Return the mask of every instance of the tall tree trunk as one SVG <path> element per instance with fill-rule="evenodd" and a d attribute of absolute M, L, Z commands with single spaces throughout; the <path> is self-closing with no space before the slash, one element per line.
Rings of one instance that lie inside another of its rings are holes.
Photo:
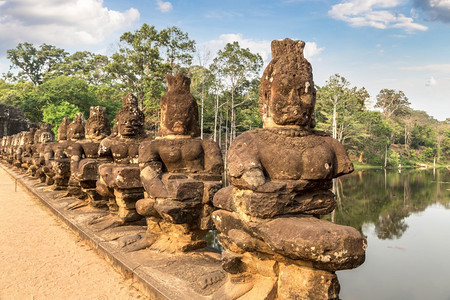
<path fill-rule="evenodd" d="M 228 109 L 227 111 L 227 115 L 225 133 L 225 145 L 224 164 L 224 186 L 228 186 L 227 168 L 228 164 L 228 136 L 229 132 L 228 123 Z"/>
<path fill-rule="evenodd" d="M 336 139 L 337 139 L 337 96 L 335 95 L 332 97 L 334 98 L 333 105 L 333 117 L 332 130 L 333 138 Z"/>
<path fill-rule="evenodd" d="M 217 92 L 216 97 L 215 107 L 214 118 L 214 141 L 217 142 L 217 123 L 218 119 L 219 101 L 219 96 Z"/>
<path fill-rule="evenodd" d="M 221 150 L 223 148 L 222 143 L 222 133 L 221 135 L 222 127 L 223 119 L 222 112 L 219 117 L 219 121 L 218 125 L 219 125 L 218 130 L 218 134 L 219 146 Z"/>
<path fill-rule="evenodd" d="M 204 92 L 205 88 L 204 79 L 202 75 L 202 82 L 201 99 L 201 117 L 200 126 L 201 136 L 200 134 L 201 139 L 203 139 L 204 125 Z"/>
<path fill-rule="evenodd" d="M 387 164 L 387 159 L 388 151 L 388 147 L 386 144 L 385 151 L 385 158 L 384 167 L 386 170 Z"/>
<path fill-rule="evenodd" d="M 234 103 L 234 92 L 235 92 L 234 88 L 232 88 L 231 107 L 231 118 L 230 135 L 229 139 L 230 141 L 230 145 L 233 140 L 235 136 L 236 124 L 236 120 L 235 113 L 236 109 Z"/>
<path fill-rule="evenodd" d="M 229 115 L 228 106 L 226 111 L 225 128 L 225 146 L 224 144 L 225 150 L 225 154 L 227 154 L 228 145 L 229 129 Z"/>
<path fill-rule="evenodd" d="M 404 137 L 405 151 L 406 151 L 408 147 L 407 146 L 407 127 L 405 123 L 404 133 Z"/>
<path fill-rule="evenodd" d="M 342 123 L 340 127 L 338 138 L 338 141 L 342 143 L 343 139 L 344 125 L 344 123 Z"/>

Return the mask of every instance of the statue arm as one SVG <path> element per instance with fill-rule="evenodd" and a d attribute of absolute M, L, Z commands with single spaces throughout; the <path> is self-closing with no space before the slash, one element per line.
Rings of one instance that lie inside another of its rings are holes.
<path fill-rule="evenodd" d="M 83 150 L 82 146 L 78 143 L 76 143 L 72 146 L 71 157 L 71 173 L 75 175 L 76 174 L 78 173 L 79 165 L 80 162 L 83 156 L 84 151 Z"/>
<path fill-rule="evenodd" d="M 161 179 L 163 171 L 163 163 L 159 155 L 158 148 L 155 140 L 155 143 L 149 142 L 145 142 L 140 145 L 139 152 L 139 157 L 140 175 L 142 184 L 147 193 L 152 197 L 167 197 L 168 195 L 167 189 Z"/>
<path fill-rule="evenodd" d="M 231 181 L 231 184 L 240 188 L 255 190 L 266 182 L 266 179 L 264 174 L 263 167 L 260 161 L 257 148 L 257 144 L 250 132 L 240 135 L 233 143 L 230 147 L 228 158 L 228 168 Z"/>
<path fill-rule="evenodd" d="M 354 171 L 354 168 L 352 163 L 348 156 L 347 152 L 344 147 L 340 142 L 333 138 L 329 137 L 327 137 L 327 141 L 331 146 L 333 149 L 335 153 L 335 166 L 333 172 L 333 178 L 335 178 L 343 175 L 348 174 Z"/>
<path fill-rule="evenodd" d="M 202 146 L 204 154 L 204 168 L 207 173 L 220 174 L 222 174 L 224 167 L 222 156 L 220 149 L 217 143 L 213 141 L 209 140 L 203 140 L 202 142 Z"/>
<path fill-rule="evenodd" d="M 54 159 L 54 155 L 55 155 L 52 145 L 47 145 L 44 149 L 43 155 L 42 153 L 41 156 L 41 164 L 47 164 L 49 161 L 50 160 Z M 43 162 L 42 160 L 43 157 Z"/>

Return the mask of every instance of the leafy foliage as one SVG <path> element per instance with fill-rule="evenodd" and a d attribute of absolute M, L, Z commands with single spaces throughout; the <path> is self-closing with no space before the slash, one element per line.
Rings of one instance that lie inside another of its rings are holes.
<path fill-rule="evenodd" d="M 85 51 L 79 51 L 69 55 L 66 51 L 47 44 L 36 47 L 29 43 L 20 43 L 16 48 L 6 51 L 11 64 L 10 72 L 0 80 L 0 103 L 19 107 L 31 121 L 38 122 L 46 120 L 57 126 L 63 114 L 71 115 L 79 111 L 88 116 L 90 106 L 99 105 L 106 107 L 108 119 L 112 122 L 121 105 L 121 98 L 130 91 L 137 96 L 146 115 L 146 128 L 156 135 L 159 125 L 160 113 L 159 100 L 166 90 L 165 74 L 183 72 L 191 76 L 191 92 L 197 100 L 200 109 L 202 136 L 217 141 L 225 153 L 230 142 L 240 133 L 262 125 L 258 110 L 259 73 L 263 64 L 261 56 L 241 47 L 238 42 L 229 43 L 218 52 L 209 66 L 209 53 L 199 53 L 199 65 L 192 65 L 196 42 L 178 27 L 170 27 L 160 30 L 144 23 L 137 31 L 122 33 L 117 51 L 110 57 Z M 370 96 L 364 87 L 355 87 L 344 77 L 334 73 L 322 87 L 317 87 L 316 119 L 317 129 L 329 132 L 344 144 L 352 158 L 362 163 L 391 166 L 404 165 L 434 161 L 448 161 L 450 157 L 450 120 L 439 122 L 422 111 L 416 111 L 410 108 L 408 99 L 402 91 L 383 88 L 376 97 L 375 110 L 368 110 Z M 13 69 L 19 70 L 12 74 Z"/>
<path fill-rule="evenodd" d="M 66 101 L 62 101 L 56 104 L 51 103 L 43 108 L 43 121 L 52 125 L 53 131 L 56 138 L 57 134 L 57 130 L 64 117 L 74 118 L 75 114 L 79 112 L 77 106 Z"/>
<path fill-rule="evenodd" d="M 42 84 L 44 75 L 56 64 L 62 62 L 67 53 L 63 50 L 51 45 L 42 44 L 38 50 L 30 43 L 19 43 L 17 47 L 14 49 L 7 50 L 7 58 L 12 62 L 11 68 L 19 68 L 20 70 L 16 76 L 9 76 L 16 81 L 28 79 L 35 85 L 39 85 Z"/>
<path fill-rule="evenodd" d="M 389 118 L 392 116 L 400 116 L 408 114 L 409 107 L 410 103 L 407 97 L 402 91 L 398 91 L 390 89 L 382 89 L 377 96 L 377 101 L 374 106 L 381 109 L 384 117 Z"/>

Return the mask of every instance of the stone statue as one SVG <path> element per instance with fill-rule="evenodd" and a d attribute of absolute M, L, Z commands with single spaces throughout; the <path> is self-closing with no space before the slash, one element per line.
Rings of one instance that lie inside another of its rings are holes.
<path fill-rule="evenodd" d="M 54 181 L 54 189 L 57 190 L 66 189 L 68 185 L 71 174 L 70 164 L 71 160 L 72 148 L 75 143 L 84 139 L 85 135 L 85 121 L 84 117 L 82 113 L 77 113 L 75 116 L 73 121 L 67 125 L 66 130 L 62 129 L 60 134 L 63 135 L 66 133 L 66 142 L 62 141 L 56 145 L 55 150 L 55 158 L 52 164 L 53 170 L 55 174 Z"/>
<path fill-rule="evenodd" d="M 320 220 L 319 216 L 332 212 L 336 204 L 331 188 L 333 178 L 352 172 L 353 167 L 343 146 L 336 140 L 321 132 L 315 131 L 314 110 L 316 98 L 311 65 L 303 56 L 304 42 L 287 39 L 272 42 L 272 60 L 263 73 L 259 94 L 259 108 L 264 128 L 245 132 L 235 139 L 229 149 L 228 166 L 231 186 L 221 189 L 215 196 L 213 205 L 220 209 L 213 213 L 213 220 L 220 233 L 218 240 L 225 249 L 222 255 L 223 269 L 229 273 L 229 282 L 223 286 L 222 293 L 231 299 L 236 299 L 243 295 L 250 299 L 278 299 L 338 299 L 339 284 L 334 271 L 355 268 L 364 262 L 365 256 L 366 240 L 356 229 Z"/>
<path fill-rule="evenodd" d="M 24 152 L 25 148 L 25 144 L 26 136 L 28 132 L 24 131 L 22 131 L 16 134 L 15 148 L 13 152 L 13 166 L 18 167 L 16 168 L 21 168 L 22 162 L 22 153 Z"/>
<path fill-rule="evenodd" d="M 5 159 L 5 156 L 8 139 L 8 136 L 3 136 L 2 139 L 0 154 L 2 159 Z"/>
<path fill-rule="evenodd" d="M 100 178 L 97 182 L 96 190 L 108 203 L 110 214 L 107 218 L 95 221 L 97 229 L 103 229 L 112 226 L 122 225 L 127 222 L 132 222 L 143 218 L 136 213 L 135 206 L 136 201 L 142 198 L 144 190 L 141 183 L 138 161 L 139 144 L 147 137 L 144 131 L 144 114 L 138 107 L 138 102 L 136 97 L 130 93 L 122 99 L 122 107 L 117 114 L 115 121 L 115 125 L 117 132 L 106 138 L 101 141 L 98 153 L 100 158 L 108 159 L 113 163 L 106 163 L 101 165 L 98 170 Z"/>
<path fill-rule="evenodd" d="M 33 149 L 34 149 L 33 144 L 34 146 L 34 136 L 36 132 L 37 128 L 30 128 L 30 130 L 24 134 L 23 147 L 21 153 L 21 163 L 22 161 L 21 167 L 26 170 L 32 165 Z"/>
<path fill-rule="evenodd" d="M 146 217 L 147 223 L 147 237 L 141 241 L 141 246 L 150 246 L 154 249 L 173 252 L 194 250 L 206 246 L 206 242 L 202 239 L 206 230 L 213 229 L 213 224 L 210 216 L 213 210 L 212 201 L 214 193 L 222 187 L 223 162 L 218 144 L 212 141 L 199 139 L 200 131 L 198 123 L 198 109 L 196 101 L 190 92 L 190 79 L 180 73 L 175 76 L 167 74 L 168 92 L 161 98 L 161 124 L 158 137 L 154 140 L 149 140 L 142 143 L 139 150 L 139 163 L 141 170 L 141 179 L 146 192 L 146 199 L 139 200 L 136 206 L 138 213 Z"/>
<path fill-rule="evenodd" d="M 54 141 L 54 137 L 50 124 L 45 123 L 40 125 L 40 128 L 36 131 L 35 138 L 36 151 L 33 155 L 33 166 L 31 166 L 31 174 L 34 174 L 41 182 L 45 182 L 47 178 L 46 173 L 49 173 L 48 167 L 47 163 L 50 158 L 53 158 L 46 154 L 48 153 L 48 147 L 51 147 Z M 38 141 L 36 144 L 36 135 L 38 135 Z"/>
<path fill-rule="evenodd" d="M 67 133 L 68 127 L 71 121 L 68 117 L 64 117 L 61 122 L 58 128 L 58 142 L 53 142 L 47 143 L 43 151 L 44 161 L 44 166 L 42 167 L 42 171 L 45 175 L 45 182 L 48 185 L 53 185 L 55 182 L 55 177 L 54 162 L 57 157 L 59 161 L 65 158 L 64 151 L 67 146 Z M 41 180 L 44 178 L 42 175 Z"/>
<path fill-rule="evenodd" d="M 9 160 L 10 164 L 17 167 L 17 151 L 20 145 L 21 136 L 22 132 L 17 132 L 19 133 L 13 134 L 13 136 L 12 145 L 10 151 L 10 156 Z"/>
<path fill-rule="evenodd" d="M 85 125 L 85 139 L 77 141 L 72 145 L 71 160 L 71 177 L 69 181 L 69 193 L 81 199 L 87 198 L 87 202 L 83 201 L 77 202 L 70 208 L 75 208 L 86 205 L 88 203 L 96 207 L 107 205 L 96 191 L 96 183 L 99 178 L 98 167 L 101 163 L 109 160 L 99 158 L 99 146 L 101 141 L 111 133 L 109 121 L 106 118 L 106 107 L 94 106 L 90 108 L 90 115 Z"/>

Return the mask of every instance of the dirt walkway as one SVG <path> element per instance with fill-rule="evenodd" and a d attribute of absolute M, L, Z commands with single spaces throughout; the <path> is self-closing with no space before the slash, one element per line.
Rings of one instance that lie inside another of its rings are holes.
<path fill-rule="evenodd" d="M 12 178 L 0 167 L 0 300 L 15 299 L 103 299 L 146 299 L 140 293 L 131 286 L 131 282 L 127 281 L 108 264 L 80 240 L 76 236 L 66 225 L 54 217 L 49 210 L 40 203 L 38 199 L 30 195 L 19 185 L 15 192 L 15 184 Z"/>

